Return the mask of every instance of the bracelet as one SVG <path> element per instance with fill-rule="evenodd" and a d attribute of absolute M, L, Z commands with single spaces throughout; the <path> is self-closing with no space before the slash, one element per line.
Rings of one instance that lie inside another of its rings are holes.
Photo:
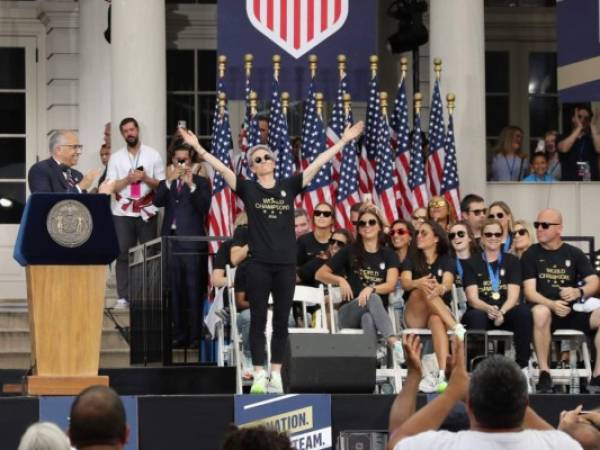
<path fill-rule="evenodd" d="M 372 288 L 372 292 L 371 295 L 376 294 L 376 290 L 375 286 L 369 286 Z"/>
<path fill-rule="evenodd" d="M 580 293 L 580 299 L 583 300 L 585 299 L 585 296 L 583 288 L 579 287 L 578 289 Z"/>

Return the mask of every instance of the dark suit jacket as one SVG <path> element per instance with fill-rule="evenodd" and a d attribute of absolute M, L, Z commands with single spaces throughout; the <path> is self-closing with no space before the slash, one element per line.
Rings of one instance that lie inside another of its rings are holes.
<path fill-rule="evenodd" d="M 52 157 L 36 163 L 29 169 L 28 176 L 28 182 L 31 193 L 37 192 L 54 193 L 61 193 L 68 192 L 77 193 L 80 191 L 75 187 L 69 186 L 61 168 Z M 82 173 L 72 168 L 71 169 L 72 175 L 76 183 L 79 183 L 83 177 Z"/>
<path fill-rule="evenodd" d="M 171 235 L 171 227 L 174 219 L 176 223 L 176 235 L 183 236 L 205 236 L 205 220 L 209 210 L 210 204 L 210 190 L 208 182 L 204 177 L 193 175 L 193 181 L 196 186 L 195 192 L 191 193 L 189 187 L 184 183 L 180 191 L 177 191 L 177 180 L 171 182 L 170 188 L 167 188 L 165 179 L 159 183 L 153 204 L 158 207 L 165 207 L 165 212 L 162 226 L 161 235 L 166 236 Z"/>

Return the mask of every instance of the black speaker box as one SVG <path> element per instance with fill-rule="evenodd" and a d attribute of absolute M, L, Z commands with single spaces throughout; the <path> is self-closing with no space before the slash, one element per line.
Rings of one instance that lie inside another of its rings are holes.
<path fill-rule="evenodd" d="M 375 343 L 371 336 L 363 335 L 340 334 L 336 335 L 326 334 L 290 334 L 288 341 L 282 369 L 282 376 L 284 391 L 290 393 L 374 393 L 376 379 L 376 352 Z"/>

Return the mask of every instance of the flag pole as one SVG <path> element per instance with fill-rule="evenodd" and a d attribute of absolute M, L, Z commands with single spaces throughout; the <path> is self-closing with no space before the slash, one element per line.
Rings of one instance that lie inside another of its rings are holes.
<path fill-rule="evenodd" d="M 339 74 L 340 81 L 344 78 L 346 74 L 346 70 L 347 58 L 345 55 L 341 54 L 337 57 L 338 66 Z"/>
<path fill-rule="evenodd" d="M 447 107 L 449 116 L 452 116 L 455 109 L 455 96 L 453 93 L 449 93 L 446 97 L 447 101 Z"/>
<path fill-rule="evenodd" d="M 249 99 L 251 116 L 253 117 L 255 116 L 257 112 L 257 108 L 258 98 L 257 94 L 255 91 L 251 91 L 249 95 Z"/>
<path fill-rule="evenodd" d="M 218 58 L 218 70 L 219 78 L 223 78 L 225 75 L 226 66 L 227 62 L 227 56 L 223 55 L 219 55 Z"/>
<path fill-rule="evenodd" d="M 224 118 L 226 104 L 227 98 L 226 100 L 226 95 L 223 91 L 218 93 L 218 98 L 219 112 L 220 118 Z"/>
<path fill-rule="evenodd" d="M 343 95 L 343 101 L 344 115 L 346 123 L 348 122 L 349 117 L 351 109 L 351 96 L 348 92 Z"/>
<path fill-rule="evenodd" d="M 278 79 L 281 67 L 281 56 L 278 54 L 274 54 L 272 58 L 274 75 L 274 77 L 278 82 Z"/>
<path fill-rule="evenodd" d="M 287 118 L 288 109 L 289 105 L 289 96 L 290 98 L 289 92 L 282 92 L 281 95 L 282 108 L 284 116 Z"/>
<path fill-rule="evenodd" d="M 379 59 L 377 55 L 371 55 L 369 59 L 370 64 L 371 76 L 373 78 L 377 76 Z"/>
<path fill-rule="evenodd" d="M 317 68 L 317 63 L 318 59 L 317 55 L 313 54 L 312 54 L 308 56 L 309 64 L 309 68 L 311 76 L 312 79 L 316 76 Z"/>
<path fill-rule="evenodd" d="M 380 102 L 381 112 L 385 119 L 387 120 L 388 112 L 388 93 L 384 91 L 379 92 Z"/>
<path fill-rule="evenodd" d="M 319 92 L 316 92 L 315 95 L 316 106 L 317 114 L 322 121 L 322 114 L 323 110 L 324 98 L 323 93 Z"/>
<path fill-rule="evenodd" d="M 435 58 L 433 62 L 434 64 L 434 71 L 436 75 L 436 80 L 439 82 L 441 78 L 442 66 L 442 60 L 439 58 Z"/>
<path fill-rule="evenodd" d="M 416 114 L 420 116 L 420 112 L 422 105 L 422 95 L 420 92 L 416 92 L 414 95 L 414 109 Z"/>
<path fill-rule="evenodd" d="M 244 57 L 244 66 L 246 78 L 250 78 L 252 70 L 253 62 L 253 55 L 251 54 L 246 54 Z"/>

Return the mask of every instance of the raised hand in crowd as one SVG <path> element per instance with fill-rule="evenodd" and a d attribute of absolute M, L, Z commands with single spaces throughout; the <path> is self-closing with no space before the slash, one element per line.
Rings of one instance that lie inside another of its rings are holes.
<path fill-rule="evenodd" d="M 469 376 L 466 367 L 464 342 L 459 340 L 456 336 L 452 336 L 451 341 L 452 351 L 450 359 L 449 367 L 451 371 L 450 377 L 448 382 L 448 386 L 445 392 L 448 395 L 456 401 L 465 401 L 468 394 L 469 386 Z"/>
<path fill-rule="evenodd" d="M 404 352 L 406 360 L 406 364 L 408 369 L 409 375 L 411 371 L 419 375 L 419 379 L 422 375 L 422 366 L 421 357 L 423 345 L 418 335 L 408 334 L 410 335 L 403 335 L 403 342 Z"/>
<path fill-rule="evenodd" d="M 579 108 L 575 107 L 574 110 L 572 118 L 572 124 L 575 130 L 576 129 L 581 130 L 583 126 L 583 125 L 579 117 Z"/>

